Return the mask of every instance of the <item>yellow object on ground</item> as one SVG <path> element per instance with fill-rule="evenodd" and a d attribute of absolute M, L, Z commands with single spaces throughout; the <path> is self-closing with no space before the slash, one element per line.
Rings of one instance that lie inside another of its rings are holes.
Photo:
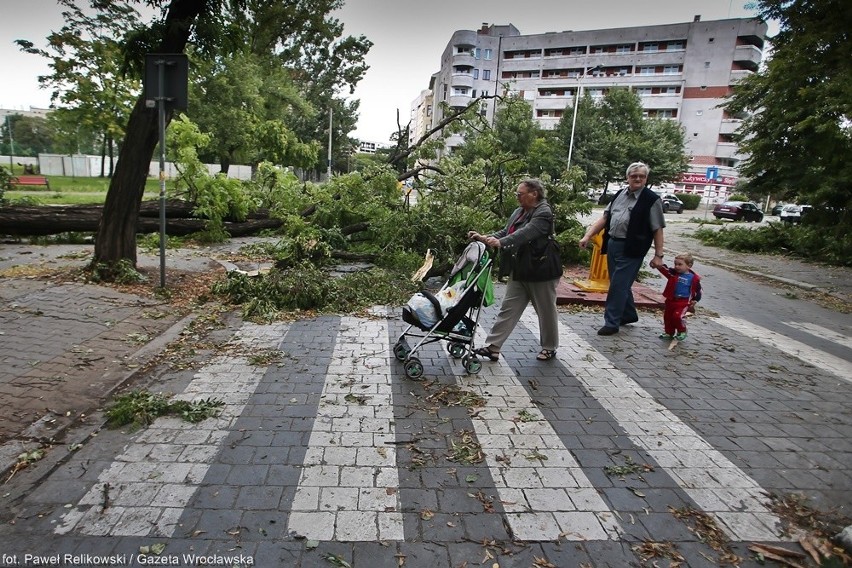
<path fill-rule="evenodd" d="M 607 292 L 610 284 L 606 255 L 601 253 L 603 241 L 603 230 L 591 238 L 590 242 L 593 247 L 593 252 L 591 261 L 589 278 L 582 280 L 575 280 L 574 283 L 579 289 L 589 292 Z"/>

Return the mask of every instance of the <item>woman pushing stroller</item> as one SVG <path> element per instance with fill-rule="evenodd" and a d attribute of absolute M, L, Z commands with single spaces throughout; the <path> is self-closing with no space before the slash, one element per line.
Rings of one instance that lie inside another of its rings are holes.
<path fill-rule="evenodd" d="M 518 251 L 525 247 L 535 250 L 542 250 L 547 240 L 553 236 L 554 214 L 546 199 L 543 183 L 536 179 L 526 179 L 517 186 L 516 196 L 520 205 L 510 216 L 504 228 L 488 235 L 482 235 L 474 231 L 468 232 L 468 238 L 482 242 L 488 246 L 500 250 L 500 262 L 499 273 L 500 277 L 509 276 L 505 294 L 495 323 L 487 337 L 485 347 L 477 349 L 475 353 L 492 361 L 497 361 L 503 345 L 514 329 L 527 305 L 531 302 L 538 316 L 541 349 L 536 358 L 543 361 L 550 360 L 555 356 L 559 341 L 558 322 L 556 306 L 556 289 L 562 273 L 555 276 L 549 273 L 523 274 L 518 270 Z"/>

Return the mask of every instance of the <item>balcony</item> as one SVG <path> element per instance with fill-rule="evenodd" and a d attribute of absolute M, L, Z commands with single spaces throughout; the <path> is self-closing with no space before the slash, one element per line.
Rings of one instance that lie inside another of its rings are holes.
<path fill-rule="evenodd" d="M 448 102 L 449 106 L 453 108 L 463 108 L 467 106 L 472 101 L 472 97 L 469 95 L 451 95 Z"/>
<path fill-rule="evenodd" d="M 573 105 L 574 97 L 570 95 L 565 96 L 560 96 L 538 97 L 535 101 L 535 109 L 540 110 L 555 110 L 564 109 Z"/>
<path fill-rule="evenodd" d="M 681 94 L 659 94 L 640 97 L 643 109 L 649 110 L 654 109 L 679 109 L 681 105 Z"/>
<path fill-rule="evenodd" d="M 753 74 L 753 72 L 748 70 L 744 70 L 740 69 L 741 70 L 732 70 L 730 76 L 730 82 L 733 84 L 738 82 Z"/>
<path fill-rule="evenodd" d="M 739 161 L 743 159 L 744 155 L 740 153 L 737 144 L 730 142 L 719 142 L 716 146 L 715 156 L 718 158 L 727 159 L 733 159 Z"/>
<path fill-rule="evenodd" d="M 451 87 L 461 87 L 472 88 L 474 83 L 473 75 L 469 73 L 456 73 L 451 76 Z"/>
<path fill-rule="evenodd" d="M 741 124 L 741 120 L 727 119 L 723 119 L 720 124 L 719 133 L 722 134 L 732 134 L 736 132 Z"/>
<path fill-rule="evenodd" d="M 473 67 L 476 65 L 476 61 L 472 52 L 470 53 L 460 53 L 452 56 L 452 66 L 464 66 Z"/>
<path fill-rule="evenodd" d="M 735 49 L 733 60 L 735 62 L 741 66 L 751 70 L 757 70 L 762 58 L 762 53 L 760 49 L 751 45 L 738 45 Z"/>

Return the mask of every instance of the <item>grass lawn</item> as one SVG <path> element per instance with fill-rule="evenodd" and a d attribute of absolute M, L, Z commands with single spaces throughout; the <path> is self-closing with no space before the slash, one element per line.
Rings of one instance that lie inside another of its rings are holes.
<path fill-rule="evenodd" d="M 56 176 L 47 176 L 51 188 L 27 186 L 26 190 L 15 189 L 5 193 L 6 198 L 13 204 L 20 201 L 38 204 L 53 205 L 103 204 L 110 182 L 110 178 L 99 178 Z M 148 200 L 157 198 L 159 194 L 159 181 L 155 178 L 147 178 L 143 199 Z"/>

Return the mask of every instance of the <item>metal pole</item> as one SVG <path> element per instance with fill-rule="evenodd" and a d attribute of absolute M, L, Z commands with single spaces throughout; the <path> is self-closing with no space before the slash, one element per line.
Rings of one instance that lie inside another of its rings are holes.
<path fill-rule="evenodd" d="M 158 69 L 158 100 L 159 138 L 160 153 L 159 170 L 159 182 L 160 188 L 159 197 L 160 229 L 160 287 L 165 289 L 165 245 L 166 239 L 165 190 L 166 186 L 165 179 L 165 130 L 166 126 L 165 91 L 165 60 L 160 60 L 156 62 Z"/>
<path fill-rule="evenodd" d="M 328 147 L 327 170 L 327 180 L 330 180 L 332 175 L 332 136 L 333 114 L 333 109 L 329 107 L 329 126 Z"/>
<path fill-rule="evenodd" d="M 567 163 L 567 170 L 570 170 L 572 158 L 574 141 L 575 129 L 578 110 L 579 103 L 582 87 L 582 79 L 585 75 L 585 68 L 583 75 L 578 78 L 578 86 L 574 105 L 573 114 L 571 133 L 569 145 L 569 151 Z"/>
<path fill-rule="evenodd" d="M 13 162 L 14 146 L 13 137 L 10 119 L 10 115 L 8 113 L 6 116 L 7 128 L 9 136 L 10 144 L 10 175 L 14 175 L 13 166 Z"/>

